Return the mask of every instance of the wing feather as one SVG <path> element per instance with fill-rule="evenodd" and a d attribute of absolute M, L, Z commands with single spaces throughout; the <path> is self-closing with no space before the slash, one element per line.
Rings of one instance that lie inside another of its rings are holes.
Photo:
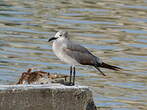
<path fill-rule="evenodd" d="M 92 65 L 96 64 L 96 57 L 90 53 L 87 49 L 78 44 L 76 44 L 72 42 L 68 42 L 67 44 L 63 49 L 63 50 L 65 53 L 66 54 L 77 61 L 79 63 L 83 65 Z"/>

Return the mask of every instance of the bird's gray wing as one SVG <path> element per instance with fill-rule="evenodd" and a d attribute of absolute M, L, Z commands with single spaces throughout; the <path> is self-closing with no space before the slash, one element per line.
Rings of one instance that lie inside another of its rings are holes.
<path fill-rule="evenodd" d="M 83 65 L 95 65 L 96 61 L 96 57 L 90 53 L 87 49 L 80 45 L 72 42 L 70 41 L 69 41 L 66 46 L 66 47 L 63 48 L 63 50 L 65 53 L 66 54 L 77 61 L 79 63 Z"/>

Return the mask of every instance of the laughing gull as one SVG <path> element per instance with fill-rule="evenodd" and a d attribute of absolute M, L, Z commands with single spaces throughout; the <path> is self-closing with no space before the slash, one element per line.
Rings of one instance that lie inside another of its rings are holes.
<path fill-rule="evenodd" d="M 115 70 L 117 71 L 121 69 L 121 68 L 104 63 L 101 59 L 95 56 L 91 53 L 85 48 L 82 46 L 71 41 L 69 37 L 67 32 L 65 31 L 60 31 L 58 32 L 57 32 L 55 36 L 49 39 L 48 42 L 53 41 L 53 43 L 52 48 L 56 56 L 62 61 L 70 65 L 70 74 L 69 85 L 74 85 L 75 83 L 75 66 L 78 65 L 89 65 L 95 67 L 103 76 L 107 76 L 99 69 L 99 67 Z"/>

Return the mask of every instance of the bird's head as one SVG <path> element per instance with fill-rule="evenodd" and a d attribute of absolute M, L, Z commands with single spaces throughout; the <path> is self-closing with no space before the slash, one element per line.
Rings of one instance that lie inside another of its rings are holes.
<path fill-rule="evenodd" d="M 55 36 L 49 39 L 48 42 L 55 40 L 64 38 L 68 38 L 68 32 L 64 31 L 58 31 L 55 35 Z"/>

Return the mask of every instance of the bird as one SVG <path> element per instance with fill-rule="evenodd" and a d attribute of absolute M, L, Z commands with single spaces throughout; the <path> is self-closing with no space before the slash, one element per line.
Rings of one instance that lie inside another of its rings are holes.
<path fill-rule="evenodd" d="M 67 31 L 65 31 L 61 30 L 56 33 L 54 37 L 49 38 L 48 42 L 49 42 L 53 41 L 52 45 L 52 49 L 56 56 L 62 61 L 70 65 L 70 74 L 69 81 L 68 85 L 73 86 L 75 85 L 75 75 L 76 73 L 75 66 L 82 65 L 87 65 L 95 67 L 103 76 L 107 76 L 100 70 L 100 67 L 103 68 L 109 69 L 117 71 L 121 70 L 121 68 L 116 66 L 110 65 L 104 62 L 98 57 L 92 54 L 88 49 L 84 47 L 79 44 L 76 43 L 71 40 L 70 39 L 70 38 Z"/>

